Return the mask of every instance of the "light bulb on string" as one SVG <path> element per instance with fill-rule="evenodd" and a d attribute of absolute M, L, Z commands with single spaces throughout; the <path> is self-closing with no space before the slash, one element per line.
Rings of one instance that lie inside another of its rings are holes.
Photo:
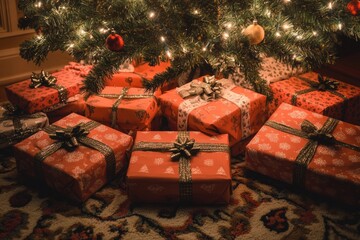
<path fill-rule="evenodd" d="M 148 15 L 150 19 L 153 19 L 155 16 L 155 12 L 154 11 L 150 11 Z"/>
<path fill-rule="evenodd" d="M 161 36 L 160 39 L 161 42 L 165 42 L 166 40 L 164 36 Z"/>
<path fill-rule="evenodd" d="M 332 10 L 333 8 L 333 4 L 334 6 L 333 2 L 329 2 L 328 5 L 328 9 Z"/>
<path fill-rule="evenodd" d="M 34 5 L 35 7 L 40 8 L 42 6 L 42 2 L 40 0 L 38 3 L 37 1 Z"/>
<path fill-rule="evenodd" d="M 223 35 L 223 37 L 225 40 L 228 39 L 230 35 L 228 34 L 230 33 L 224 32 Z"/>

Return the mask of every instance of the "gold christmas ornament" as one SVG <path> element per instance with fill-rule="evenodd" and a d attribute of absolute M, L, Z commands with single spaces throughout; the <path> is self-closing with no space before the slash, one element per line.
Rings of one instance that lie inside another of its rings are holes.
<path fill-rule="evenodd" d="M 252 25 L 249 25 L 243 32 L 243 34 L 247 36 L 249 40 L 250 44 L 258 44 L 263 41 L 263 40 L 265 36 L 265 32 L 262 26 L 261 26 L 257 24 L 257 20 L 254 20 Z"/>

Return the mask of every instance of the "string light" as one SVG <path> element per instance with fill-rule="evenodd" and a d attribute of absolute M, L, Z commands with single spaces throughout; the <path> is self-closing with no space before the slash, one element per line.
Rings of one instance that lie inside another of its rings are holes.
<path fill-rule="evenodd" d="M 279 31 L 278 30 L 275 34 L 276 37 L 281 37 L 281 35 Z"/>
<path fill-rule="evenodd" d="M 199 10 L 195 9 L 193 12 L 193 14 L 197 15 L 200 14 Z"/>
<path fill-rule="evenodd" d="M 231 29 L 233 27 L 232 23 L 226 23 L 225 26 L 227 29 Z"/>
<path fill-rule="evenodd" d="M 333 9 L 333 2 L 329 2 L 328 7 L 328 9 Z"/>
<path fill-rule="evenodd" d="M 317 36 L 319 34 L 315 31 L 312 32 L 314 36 Z"/>
<path fill-rule="evenodd" d="M 225 40 L 229 38 L 229 34 L 226 32 L 224 32 L 223 35 L 223 37 Z"/>
<path fill-rule="evenodd" d="M 286 30 L 290 29 L 291 27 L 291 25 L 287 23 L 284 23 L 282 26 L 283 29 Z"/>
<path fill-rule="evenodd" d="M 105 33 L 109 30 L 104 28 L 103 28 L 99 28 L 99 32 L 101 33 Z"/>
<path fill-rule="evenodd" d="M 268 9 L 265 10 L 265 14 L 267 17 L 271 17 L 271 11 Z"/>
<path fill-rule="evenodd" d="M 44 37 L 41 35 L 37 35 L 37 39 L 40 40 Z"/>
<path fill-rule="evenodd" d="M 292 1 L 290 0 L 284 0 L 284 3 L 288 3 Z"/>
<path fill-rule="evenodd" d="M 165 42 L 165 40 L 166 40 L 164 36 L 161 36 L 160 38 L 161 42 Z"/>
<path fill-rule="evenodd" d="M 40 8 L 42 6 L 42 2 L 40 1 L 34 4 L 36 6 L 34 7 Z"/>
<path fill-rule="evenodd" d="M 151 11 L 150 13 L 149 11 L 149 18 L 151 18 L 151 19 L 155 17 L 155 12 Z"/>
<path fill-rule="evenodd" d="M 341 22 L 339 22 L 338 25 L 338 29 L 341 30 L 342 30 L 343 26 Z"/>
<path fill-rule="evenodd" d="M 207 49 L 208 48 L 204 47 L 202 49 L 203 52 L 207 51 Z"/>
<path fill-rule="evenodd" d="M 167 49 L 166 54 L 170 59 L 172 56 L 172 55 L 170 51 L 168 50 Z"/>

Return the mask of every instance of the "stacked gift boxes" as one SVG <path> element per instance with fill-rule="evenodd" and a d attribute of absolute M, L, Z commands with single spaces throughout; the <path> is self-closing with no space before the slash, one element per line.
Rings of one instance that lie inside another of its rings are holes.
<path fill-rule="evenodd" d="M 85 117 L 74 114 L 64 117 L 73 110 L 69 102 L 78 96 L 81 81 L 92 68 L 88 65 L 71 63 L 61 71 L 53 74 L 57 81 L 44 72 L 40 74 L 46 79 L 44 86 L 36 86 L 42 82 L 39 74 L 33 76 L 33 81 L 28 80 L 6 88 L 10 101 L 31 113 L 51 108 L 51 120 L 61 120 L 16 145 L 15 150 L 19 172 L 32 177 L 38 176 L 55 189 L 78 201 L 84 201 L 121 170 L 125 171 L 129 160 L 124 155 L 132 147 L 132 137 L 123 133 L 137 132 L 131 156 L 127 176 L 129 198 L 134 202 L 169 203 L 175 202 L 216 204 L 229 202 L 231 191 L 229 148 L 234 156 L 241 153 L 247 144 L 246 159 L 248 168 L 286 182 L 293 182 L 310 190 L 334 197 L 334 190 L 325 189 L 324 183 L 329 180 L 344 195 L 349 192 L 358 190 L 356 169 L 359 157 L 357 152 L 359 128 L 342 122 L 331 123 L 331 129 L 323 116 L 284 104 L 276 110 L 281 102 L 290 100 L 295 105 L 320 113 L 356 123 L 360 117 L 354 110 L 360 102 L 358 88 L 323 78 L 318 83 L 318 74 L 308 73 L 270 84 L 276 99 L 267 107 L 265 96 L 235 85 L 233 81 L 209 76 L 202 77 L 175 89 L 170 90 L 161 95 L 161 91 L 149 92 L 143 88 L 142 80 L 152 80 L 156 73 L 164 71 L 168 62 L 154 68 L 142 63 L 132 70 L 116 73 L 112 79 L 107 81 L 102 92 L 87 99 L 77 99 L 76 104 L 81 101 L 82 111 L 78 112 Z M 154 122 L 161 114 L 166 118 L 170 131 L 155 132 L 161 127 L 158 122 L 154 128 Z M 341 148 L 324 145 L 328 134 L 332 134 Z M 300 125 L 306 118 L 307 128 L 313 129 L 313 133 L 299 133 Z M 284 131 L 273 127 L 274 121 L 295 130 Z M 316 155 L 309 157 L 312 150 L 307 149 L 300 151 L 309 141 Z M 268 108 L 275 113 L 266 124 Z M 308 160 L 296 160 L 298 155 L 306 155 Z M 56 106 L 67 103 L 63 109 L 55 110 Z M 355 203 L 351 199 L 344 197 L 344 202 Z M 330 159 L 335 150 L 339 157 Z M 328 169 L 317 165 L 328 165 L 332 164 Z M 69 89 L 64 96 L 63 89 Z M 319 106 L 312 104 L 321 101 Z M 80 146 L 73 146 L 75 141 Z M 112 174 L 109 169 L 113 166 Z M 91 164 L 84 163 L 90 160 Z"/>

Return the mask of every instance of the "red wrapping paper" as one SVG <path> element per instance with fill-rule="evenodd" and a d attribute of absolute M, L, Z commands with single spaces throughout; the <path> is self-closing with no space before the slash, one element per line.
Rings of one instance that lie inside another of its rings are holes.
<path fill-rule="evenodd" d="M 60 149 L 45 159 L 42 164 L 42 174 L 44 179 L 40 179 L 58 192 L 76 201 L 84 201 L 103 186 L 108 180 L 106 176 L 106 164 L 104 155 L 94 149 L 80 145 L 74 151 L 69 152 L 63 148 Z M 43 149 L 55 142 L 49 136 L 46 132 L 41 131 L 19 143 L 14 146 L 14 154 L 16 159 L 18 172 L 20 176 L 26 176 L 35 179 L 39 179 L 39 175 L 36 175 L 34 159 L 35 155 Z M 115 154 L 116 162 L 116 173 L 124 169 L 126 165 L 126 152 L 132 147 L 132 138 L 129 136 L 101 124 L 89 132 L 88 137 L 97 140 L 105 144 L 112 149 Z M 61 127 L 74 126 L 82 122 L 85 123 L 91 120 L 73 113 L 53 124 Z"/>
<path fill-rule="evenodd" d="M 179 202 L 179 166 L 178 162 L 172 161 L 170 157 L 171 152 L 137 151 L 133 151 L 131 157 L 127 174 L 128 194 L 130 200 L 134 202 L 159 203 L 172 203 Z M 229 202 L 231 193 L 231 182 L 230 157 L 228 152 L 200 152 L 191 158 L 192 185 L 193 193 L 193 199 L 192 203 L 199 204 L 223 204 Z M 160 132 L 138 132 L 135 140 L 135 144 L 142 141 L 147 142 L 164 142 L 171 143 L 176 140 L 178 133 L 166 131 Z M 225 134 L 214 137 L 210 137 L 199 132 L 190 132 L 190 138 L 194 138 L 197 143 L 228 144 L 228 136 Z"/>
<path fill-rule="evenodd" d="M 354 111 L 360 108 L 360 88 L 343 82 L 339 82 L 338 88 L 336 91 L 345 96 L 349 100 L 346 100 L 328 91 L 314 91 L 297 96 L 296 106 L 306 109 L 310 111 L 358 125 L 360 125 L 360 111 Z M 279 105 L 283 102 L 291 104 L 291 99 L 295 92 L 310 88 L 308 83 L 296 77 L 292 77 L 288 79 L 270 84 L 271 89 L 274 93 L 274 97 L 272 101 L 269 105 L 269 116 L 274 112 Z M 314 72 L 308 72 L 299 76 L 312 80 L 311 81 L 317 82 L 318 74 Z"/>
<path fill-rule="evenodd" d="M 314 192 L 351 204 L 359 206 L 360 202 L 360 152 L 341 146 L 336 147 L 319 144 L 313 157 L 310 162 L 306 171 L 304 188 L 310 191 Z M 246 148 L 246 165 L 248 169 L 255 171 L 275 179 L 291 184 L 293 180 L 293 173 L 296 159 L 300 151 L 310 140 L 280 131 L 265 125 L 259 131 Z M 313 123 L 317 128 L 321 128 L 328 117 L 315 113 L 284 103 L 283 103 L 268 120 L 281 123 L 296 129 L 300 129 L 301 123 L 306 119 Z M 332 134 L 337 140 L 356 146 L 360 146 L 360 127 L 344 122 L 340 121 L 337 125 Z"/>

